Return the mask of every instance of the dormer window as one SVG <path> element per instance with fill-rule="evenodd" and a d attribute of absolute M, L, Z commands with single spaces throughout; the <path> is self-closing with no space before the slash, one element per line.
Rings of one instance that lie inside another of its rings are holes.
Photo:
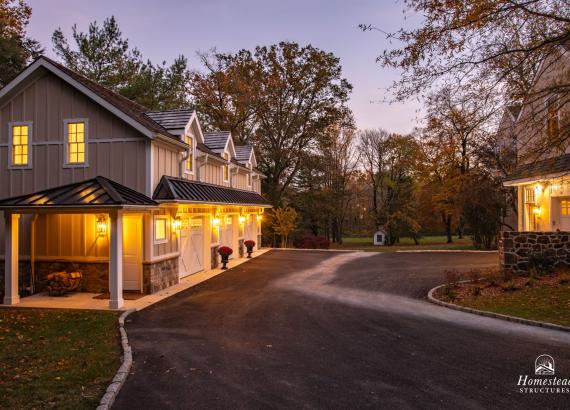
<path fill-rule="evenodd" d="M 559 131 L 559 109 L 558 98 L 554 96 L 550 96 L 546 102 L 547 120 L 546 124 L 547 130 L 547 135 L 550 137 L 554 137 L 558 135 Z"/>
<path fill-rule="evenodd" d="M 188 154 L 187 158 L 185 162 L 185 172 L 188 173 L 192 173 L 193 171 L 194 147 L 193 141 L 193 137 L 185 134 L 184 138 L 184 142 L 189 146 L 188 150 Z"/>
<path fill-rule="evenodd" d="M 223 157 L 227 162 L 227 163 L 223 165 L 223 170 L 222 168 L 223 174 L 223 178 L 224 182 L 228 182 L 229 180 L 229 165 L 230 155 L 227 153 L 223 153 Z"/>

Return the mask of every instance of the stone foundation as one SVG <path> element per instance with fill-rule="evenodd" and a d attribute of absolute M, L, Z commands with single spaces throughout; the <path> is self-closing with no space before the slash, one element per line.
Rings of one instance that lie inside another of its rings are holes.
<path fill-rule="evenodd" d="M 154 293 L 171 286 L 179 283 L 179 268 L 178 263 L 179 261 L 178 256 L 155 263 L 143 263 L 143 293 L 148 294 Z"/>
<path fill-rule="evenodd" d="M 499 252 L 500 266 L 502 270 L 509 270 L 517 274 L 524 274 L 528 273 L 528 268 L 529 256 L 532 254 L 541 254 L 549 258 L 553 264 L 570 264 L 570 232 L 501 232 L 499 243 Z"/>

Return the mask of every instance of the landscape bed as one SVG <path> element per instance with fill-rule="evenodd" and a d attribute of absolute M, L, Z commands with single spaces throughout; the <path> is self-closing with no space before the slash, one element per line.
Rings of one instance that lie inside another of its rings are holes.
<path fill-rule="evenodd" d="M 452 243 L 447 243 L 447 236 L 426 236 L 419 239 L 419 243 L 417 246 L 411 237 L 404 237 L 400 238 L 399 242 L 391 246 L 377 246 L 373 244 L 372 237 L 351 237 L 343 238 L 343 245 L 331 244 L 331 249 L 357 250 L 383 252 L 393 252 L 401 250 L 475 250 L 470 237 L 464 237 L 460 239 L 454 235 Z"/>
<path fill-rule="evenodd" d="M 92 409 L 96 407 L 120 364 L 121 348 L 117 321 L 119 315 L 115 312 L 67 310 L 59 309 L 22 309 L 2 308 L 0 312 L 0 408 L 57 408 Z"/>
<path fill-rule="evenodd" d="M 458 283 L 459 275 L 435 291 L 433 296 L 442 301 L 474 309 L 539 321 L 570 327 L 570 275 L 566 272 L 561 272 L 535 277 L 522 276 L 505 279 L 495 272 L 483 274 L 483 277 L 466 283 Z"/>

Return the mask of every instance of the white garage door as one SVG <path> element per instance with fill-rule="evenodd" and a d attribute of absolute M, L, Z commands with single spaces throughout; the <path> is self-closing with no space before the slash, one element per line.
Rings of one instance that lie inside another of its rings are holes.
<path fill-rule="evenodd" d="M 233 238 L 233 232 L 232 217 L 224 217 L 224 224 L 220 230 L 221 235 L 220 236 L 220 246 L 228 246 L 234 250 L 234 253 L 229 257 L 232 258 L 237 251 L 237 249 L 233 249 L 232 242 Z"/>
<path fill-rule="evenodd" d="M 201 218 L 192 218 L 190 226 L 186 229 L 182 229 L 180 232 L 180 241 L 181 253 L 179 271 L 179 276 L 182 277 L 201 271 L 204 267 L 203 260 L 204 255 L 203 248 L 204 242 L 202 220 Z"/>
<path fill-rule="evenodd" d="M 563 231 L 570 231 L 570 197 L 563 197 L 559 199 L 560 213 L 560 224 L 559 229 Z"/>

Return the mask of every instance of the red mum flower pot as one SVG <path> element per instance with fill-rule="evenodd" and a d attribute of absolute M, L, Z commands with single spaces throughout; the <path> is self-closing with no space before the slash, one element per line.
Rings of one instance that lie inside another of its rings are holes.
<path fill-rule="evenodd" d="M 251 254 L 253 251 L 253 247 L 255 246 L 255 242 L 252 240 L 246 240 L 244 243 L 247 249 L 247 254 L 248 254 L 247 258 L 251 258 Z"/>
<path fill-rule="evenodd" d="M 226 246 L 223 246 L 218 249 L 218 252 L 221 256 L 222 265 L 222 269 L 227 269 L 227 267 L 226 266 L 229 260 L 229 256 L 233 253 L 233 251 L 230 247 Z"/>

